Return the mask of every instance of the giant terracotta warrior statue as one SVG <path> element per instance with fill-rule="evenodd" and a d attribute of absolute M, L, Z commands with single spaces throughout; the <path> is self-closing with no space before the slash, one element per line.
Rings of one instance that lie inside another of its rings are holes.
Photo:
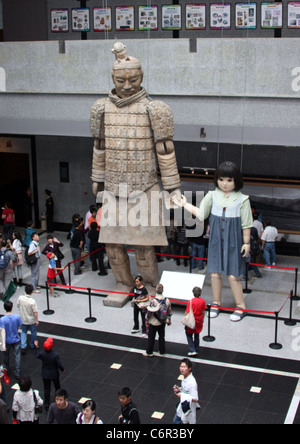
<path fill-rule="evenodd" d="M 106 252 L 117 283 L 114 291 L 128 293 L 134 284 L 127 252 L 125 246 L 133 246 L 135 251 L 137 266 L 146 286 L 155 287 L 159 280 L 158 269 L 154 246 L 166 246 L 167 242 L 163 220 L 163 209 L 158 176 L 159 168 L 163 190 L 180 197 L 180 178 L 178 172 L 173 142 L 174 126 L 172 112 L 164 102 L 151 100 L 142 86 L 143 73 L 140 61 L 128 54 L 125 46 L 121 43 L 115 43 L 113 51 L 116 59 L 113 65 L 112 76 L 115 87 L 107 98 L 98 100 L 92 107 L 90 124 L 94 141 L 92 171 L 93 190 L 98 202 L 103 202 L 101 221 L 101 226 L 99 242 L 106 244 Z M 103 304 L 122 307 L 129 297 L 111 293 L 105 300 Z"/>

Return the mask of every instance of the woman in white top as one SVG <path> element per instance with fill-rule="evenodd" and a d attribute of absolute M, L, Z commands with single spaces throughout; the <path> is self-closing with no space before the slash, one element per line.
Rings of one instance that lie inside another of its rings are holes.
<path fill-rule="evenodd" d="M 18 257 L 18 262 L 14 262 L 13 265 L 13 278 L 16 283 L 22 284 L 23 274 L 22 268 L 23 262 L 23 258 L 22 254 L 23 250 L 22 243 L 22 239 L 20 233 L 15 231 L 14 233 L 13 231 L 13 240 L 12 247 L 11 247 L 13 252 L 17 253 Z"/>
<path fill-rule="evenodd" d="M 91 400 L 88 400 L 83 404 L 82 409 L 82 413 L 79 413 L 76 420 L 76 424 L 103 424 L 103 423 L 98 416 L 97 418 L 96 411 L 96 405 L 95 401 Z"/>
<path fill-rule="evenodd" d="M 38 391 L 31 388 L 32 384 L 31 378 L 28 376 L 22 376 L 19 381 L 19 385 L 20 389 L 16 391 L 14 396 L 12 408 L 13 412 L 13 418 L 21 424 L 38 424 L 39 420 L 35 410 L 36 406 L 43 407 L 43 401 L 40 397 Z"/>

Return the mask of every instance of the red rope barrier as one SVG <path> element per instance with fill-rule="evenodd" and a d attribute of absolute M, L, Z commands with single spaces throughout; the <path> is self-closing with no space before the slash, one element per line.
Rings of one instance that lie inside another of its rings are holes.
<path fill-rule="evenodd" d="M 134 293 L 121 292 L 108 290 L 94 289 L 89 289 L 85 287 L 71 286 L 59 284 L 52 283 L 49 281 L 47 281 L 46 285 L 52 286 L 73 289 L 81 291 L 89 291 L 101 293 L 106 294 L 108 293 L 132 296 L 135 296 Z M 56 274 L 54 278 L 64 271 L 68 266 L 73 264 L 76 262 L 81 261 L 92 255 L 96 253 L 106 247 L 100 247 L 100 248 L 77 259 L 69 263 L 61 270 Z M 193 257 L 189 256 L 173 255 L 162 253 L 154 253 L 158 256 L 164 256 L 177 258 L 190 259 L 195 259 L 207 261 L 207 258 Z M 284 270 L 297 271 L 297 268 L 287 267 L 283 267 L 267 265 L 252 263 L 249 265 L 255 265 L 259 267 L 265 267 L 273 269 L 280 269 Z M 256 310 L 240 309 L 239 307 L 238 311 L 249 313 L 261 314 L 270 315 L 275 315 L 276 312 Z M 188 301 L 182 301 L 174 299 L 170 299 L 170 302 L 186 305 Z M 222 306 L 217 308 L 221 310 L 228 311 L 236 311 L 236 308 L 224 307 Z M 280 313 L 287 302 L 291 297 L 293 289 L 280 309 L 277 313 Z M 128 248 L 127 252 L 134 252 L 134 250 L 129 250 Z"/>

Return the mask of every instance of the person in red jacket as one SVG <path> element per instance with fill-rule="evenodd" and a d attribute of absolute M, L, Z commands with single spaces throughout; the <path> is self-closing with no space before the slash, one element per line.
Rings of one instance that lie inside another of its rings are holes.
<path fill-rule="evenodd" d="M 193 330 L 187 327 L 185 327 L 188 344 L 190 350 L 187 356 L 194 356 L 198 354 L 200 341 L 199 340 L 199 334 L 202 332 L 203 328 L 205 312 L 206 308 L 207 308 L 205 300 L 201 298 L 202 290 L 198 287 L 194 287 L 193 292 L 194 298 L 187 302 L 186 313 L 190 313 L 189 312 L 192 306 L 192 308 L 195 319 L 195 327 Z"/>

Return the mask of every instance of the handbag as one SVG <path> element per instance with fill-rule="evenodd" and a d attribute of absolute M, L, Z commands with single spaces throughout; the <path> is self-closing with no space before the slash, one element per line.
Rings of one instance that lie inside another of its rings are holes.
<path fill-rule="evenodd" d="M 35 414 L 40 414 L 44 411 L 43 410 L 42 406 L 39 405 L 37 399 L 34 389 L 33 391 L 33 396 L 34 400 L 35 408 L 34 410 Z"/>
<path fill-rule="evenodd" d="M 196 324 L 194 315 L 192 305 L 192 300 L 190 304 L 190 308 L 189 312 L 185 314 L 181 322 L 182 322 L 182 324 L 192 330 L 194 330 Z"/>

